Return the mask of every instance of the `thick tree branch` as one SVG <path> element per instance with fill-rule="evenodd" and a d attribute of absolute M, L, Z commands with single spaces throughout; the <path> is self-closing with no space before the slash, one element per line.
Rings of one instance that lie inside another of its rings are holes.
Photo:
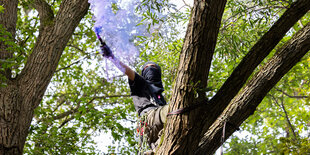
<path fill-rule="evenodd" d="M 217 93 L 210 101 L 210 104 L 204 109 L 209 109 L 205 112 L 210 113 L 212 110 L 212 115 L 205 120 L 206 121 L 210 122 L 210 119 L 216 120 L 217 118 L 235 96 L 240 90 L 254 70 L 262 61 L 275 47 L 280 41 L 291 27 L 305 14 L 307 13 L 310 8 L 310 0 L 299 0 L 293 4 L 280 18 L 260 40 L 252 47 L 247 55 L 243 59 L 237 67 L 223 85 Z M 208 129 L 210 124 L 205 124 L 204 131 Z"/>
<path fill-rule="evenodd" d="M 33 104 L 33 108 L 37 107 L 56 69 L 61 55 L 65 47 L 73 33 L 80 21 L 85 15 L 88 11 L 89 5 L 87 0 L 63 0 L 61 4 L 58 12 L 55 18 L 52 23 L 45 24 L 43 30 L 41 29 L 35 46 L 21 74 L 18 78 L 18 80 L 21 86 L 22 94 L 27 94 L 24 102 L 28 104 L 31 103 Z M 46 6 L 48 5 L 41 0 L 36 0 L 38 6 L 37 7 L 41 6 L 43 11 Z M 40 18 L 44 18 L 49 16 L 49 11 L 46 12 L 42 11 Z"/>
<path fill-rule="evenodd" d="M 226 127 L 225 135 L 227 135 L 226 139 L 234 132 L 236 131 L 236 127 L 240 126 L 244 120 L 246 120 L 249 116 L 253 114 L 259 104 L 272 87 L 274 87 L 279 80 L 295 65 L 299 62 L 304 55 L 310 50 L 310 23 L 308 23 L 307 26 L 294 35 L 283 47 L 279 52 L 275 54 L 261 70 L 251 79 L 247 85 L 232 101 L 229 105 L 218 118 L 204 135 L 200 143 L 199 148 L 196 152 L 198 154 L 205 153 L 210 154 L 215 152 L 217 148 L 221 145 L 220 139 L 225 122 L 234 125 Z"/>
<path fill-rule="evenodd" d="M 8 32 L 11 34 L 13 39 L 15 38 L 16 30 L 17 12 L 18 0 L 1 0 L 0 3 L 0 5 L 4 7 L 5 8 L 4 12 L 1 12 L 0 15 L 0 23 L 6 30 Z M 2 43 L 4 42 L 0 42 L 0 45 L 4 44 Z M 0 55 L 1 57 L 1 53 L 2 53 L 1 51 Z M 0 36 L 3 37 L 5 36 Z M 2 51 L 2 48 L 1 49 Z"/>
<path fill-rule="evenodd" d="M 222 17 L 226 3 L 226 0 L 195 0 L 192 12 L 180 57 L 180 65 L 178 69 L 178 74 L 172 94 L 172 99 L 170 103 L 170 111 L 191 105 L 201 100 L 205 100 L 205 94 L 204 90 L 207 86 L 208 76 L 214 51 L 221 22 Z M 189 137 L 193 134 L 197 137 L 199 137 L 201 133 L 188 131 L 197 124 L 191 122 L 196 122 L 193 120 L 189 121 L 187 116 L 185 116 L 181 119 L 172 116 L 172 118 L 168 119 L 167 126 L 164 133 L 168 133 L 162 146 L 166 146 L 169 143 L 176 146 L 173 150 L 163 147 L 161 147 L 157 154 L 190 154 L 198 145 L 198 143 L 194 143 Z M 178 131 L 172 129 L 182 124 Z M 193 116 L 189 116 L 190 119 L 200 119 L 197 117 Z M 199 113 L 191 113 L 195 116 Z M 190 133 L 187 135 L 183 134 L 185 133 Z M 186 145 L 190 143 L 192 145 Z"/>
<path fill-rule="evenodd" d="M 50 5 L 44 0 L 34 0 L 32 3 L 34 8 L 38 11 L 40 19 L 40 26 L 41 28 L 46 27 L 44 26 L 52 22 L 54 17 L 54 14 L 52 10 Z"/>

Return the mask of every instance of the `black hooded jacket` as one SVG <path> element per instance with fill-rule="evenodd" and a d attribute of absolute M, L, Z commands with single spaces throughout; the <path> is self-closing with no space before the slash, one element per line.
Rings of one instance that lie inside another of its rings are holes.
<path fill-rule="evenodd" d="M 133 81 L 129 79 L 129 84 L 134 104 L 136 110 L 140 116 L 144 113 L 154 108 L 157 108 L 158 106 L 162 106 L 167 104 L 162 94 L 164 90 L 161 79 L 161 70 L 160 66 L 153 62 L 148 62 L 143 65 L 142 70 L 141 77 L 139 74 L 135 73 L 135 78 Z M 150 66 L 146 68 L 144 67 L 148 64 L 152 64 L 156 66 Z M 151 102 L 152 99 L 155 102 Z"/>

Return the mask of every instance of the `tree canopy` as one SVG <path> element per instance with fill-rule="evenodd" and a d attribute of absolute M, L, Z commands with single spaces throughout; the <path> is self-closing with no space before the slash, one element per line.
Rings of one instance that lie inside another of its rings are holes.
<path fill-rule="evenodd" d="M 169 116 L 162 143 L 157 153 L 177 153 L 181 151 L 199 154 L 210 150 L 207 154 L 213 153 L 221 144 L 223 127 L 226 123 L 225 154 L 261 153 L 266 154 L 292 153 L 301 154 L 310 152 L 309 131 L 310 122 L 309 103 L 310 81 L 309 28 L 310 14 L 307 0 L 283 0 L 279 1 L 265 0 L 194 1 L 193 5 L 184 3 L 181 9 L 165 1 L 143 0 L 139 3 L 147 7 L 137 8 L 137 13 L 143 16 L 149 25 L 159 25 L 158 30 L 153 32 L 149 37 L 137 36 L 133 42 L 140 50 L 140 57 L 131 65 L 139 74 L 141 64 L 147 61 L 155 61 L 162 67 L 165 95 L 170 102 L 170 111 L 200 103 L 205 104 L 183 115 Z M 114 145 L 108 147 L 107 153 L 135 154 L 137 150 L 135 135 L 135 122 L 137 118 L 130 95 L 126 76 L 120 75 L 108 80 L 105 75 L 109 68 L 105 68 L 105 60 L 98 54 L 99 44 L 92 29 L 94 24 L 87 0 L 32 0 L 26 1 L 0 0 L 0 37 L 1 41 L 0 66 L 0 125 L 10 122 L 14 125 L 3 125 L 0 131 L 7 133 L 0 136 L 0 151 L 21 146 L 24 154 L 97 154 L 102 151 L 94 140 L 94 136 L 101 133 L 111 134 Z M 13 140 L 9 142 L 2 139 L 3 135 L 14 135 L 15 131 L 22 133 L 18 144 Z M 25 126 L 24 129 L 13 129 L 17 126 Z M 192 144 L 187 150 L 182 147 Z M 13 114 L 17 118 L 12 118 L 8 115 Z M 115 3 L 116 12 L 119 3 Z M 158 16 L 162 12 L 166 16 Z M 27 122 L 26 126 L 20 122 Z M 157 10 L 155 14 L 152 10 Z"/>

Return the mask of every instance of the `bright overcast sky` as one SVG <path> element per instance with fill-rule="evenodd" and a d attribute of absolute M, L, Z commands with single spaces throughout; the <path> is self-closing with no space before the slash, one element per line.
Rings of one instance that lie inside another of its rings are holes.
<path fill-rule="evenodd" d="M 193 0 L 170 0 L 170 2 L 176 4 L 178 9 L 185 5 L 188 5 L 193 6 Z"/>

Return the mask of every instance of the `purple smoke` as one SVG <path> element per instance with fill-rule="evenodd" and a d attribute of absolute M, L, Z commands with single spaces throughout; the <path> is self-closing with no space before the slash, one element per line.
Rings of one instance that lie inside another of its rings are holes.
<path fill-rule="evenodd" d="M 141 24 L 142 19 L 143 19 L 142 15 L 137 14 L 135 11 L 139 4 L 139 8 L 144 7 L 142 4 L 142 0 L 89 0 L 95 23 L 93 28 L 98 38 L 101 37 L 104 42 L 109 46 L 116 58 L 128 65 L 133 64 L 136 59 L 139 55 L 139 51 L 133 42 L 136 36 L 143 36 L 147 37 L 151 36 L 150 34 L 157 30 L 160 24 L 156 24 L 148 25 L 151 21 L 143 21 L 143 24 Z M 107 76 L 107 70 L 110 74 L 111 69 L 113 70 L 112 75 L 120 71 L 113 66 L 109 61 L 105 60 L 105 76 Z M 147 9 L 153 13 L 162 16 L 161 14 L 152 9 Z M 149 30 L 151 31 L 148 33 L 148 26 L 151 26 Z"/>
<path fill-rule="evenodd" d="M 142 19 L 142 18 L 135 14 L 135 9 L 138 2 L 137 0 L 88 0 L 91 5 L 91 9 L 94 16 L 93 18 L 95 21 L 94 30 L 98 38 L 102 38 L 105 43 L 109 46 L 116 58 L 128 65 L 133 64 L 135 59 L 139 56 L 139 51 L 133 42 L 135 36 L 147 36 L 147 31 L 144 25 L 137 26 Z M 107 71 L 114 76 L 120 71 L 124 71 L 123 69 L 117 70 L 108 60 L 104 60 L 105 72 L 104 76 L 109 80 L 111 80 L 111 78 L 107 72 Z M 116 5 L 117 9 L 115 10 Z M 114 6 L 114 10 L 112 9 Z"/>
<path fill-rule="evenodd" d="M 138 4 L 136 0 L 89 0 L 94 17 L 95 22 L 94 29 L 95 32 L 100 35 L 107 44 L 114 52 L 115 56 L 119 58 L 122 61 L 127 61 L 130 63 L 132 63 L 134 59 L 140 54 L 138 50 L 131 41 L 133 40 L 135 36 L 140 35 L 144 36 L 147 31 L 141 26 L 137 26 L 141 19 L 135 13 L 135 9 L 137 4 Z M 117 10 L 112 10 L 112 6 L 118 6 Z"/>

